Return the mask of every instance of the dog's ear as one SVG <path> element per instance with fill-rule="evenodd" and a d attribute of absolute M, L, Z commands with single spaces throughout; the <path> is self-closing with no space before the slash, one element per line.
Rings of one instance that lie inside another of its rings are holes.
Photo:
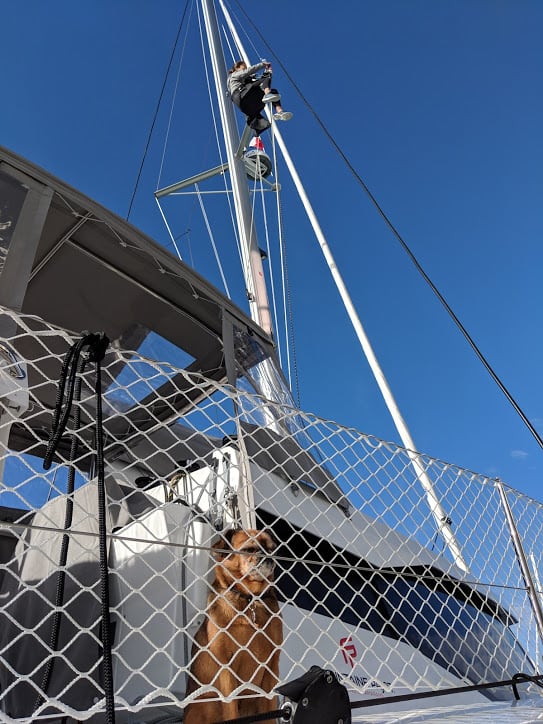
<path fill-rule="evenodd" d="M 217 541 L 212 546 L 212 552 L 215 559 L 220 562 L 222 560 L 231 553 L 231 549 L 232 539 L 236 529 L 230 529 L 223 532 Z"/>

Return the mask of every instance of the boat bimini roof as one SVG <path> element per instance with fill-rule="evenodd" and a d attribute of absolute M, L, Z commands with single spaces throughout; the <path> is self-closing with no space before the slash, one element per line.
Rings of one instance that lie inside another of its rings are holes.
<path fill-rule="evenodd" d="M 222 440 L 188 431 L 190 446 L 185 445 L 180 417 L 224 382 L 234 383 L 260 359 L 268 359 L 275 378 L 281 383 L 282 374 L 276 360 L 274 342 L 242 310 L 188 266 L 135 227 L 45 171 L 0 146 L 0 305 L 7 311 L 0 315 L 0 336 L 10 344 L 22 361 L 28 362 L 28 384 L 39 403 L 11 428 L 10 445 L 16 450 L 28 449 L 29 438 L 39 437 L 43 444 L 49 432 L 60 370 L 59 359 L 70 347 L 65 331 L 79 337 L 85 332 L 104 332 L 111 342 L 107 359 L 109 378 L 116 379 L 130 361 L 130 352 L 140 350 L 144 341 L 153 334 L 160 342 L 143 354 L 163 364 L 165 356 L 152 357 L 154 348 L 162 354 L 168 349 L 167 359 L 176 370 L 153 389 L 149 388 L 143 398 L 106 412 L 105 429 L 116 440 L 131 438 L 134 457 L 138 457 L 137 445 L 141 443 L 132 433 L 153 430 L 154 443 L 180 460 L 196 448 L 204 459 Z M 346 505 L 338 484 L 300 447 L 294 457 L 298 466 L 307 470 L 306 478 L 331 501 Z M 269 463 L 288 477 L 293 458 L 292 441 L 290 447 Z M 22 314 L 31 328 L 22 334 L 9 310 Z M 163 467 L 155 457 L 153 475 L 166 474 L 171 457 Z M 196 373 L 202 382 L 193 385 L 186 373 Z M 50 326 L 59 327 L 58 337 Z M 43 452 L 38 443 L 35 455 Z"/>
<path fill-rule="evenodd" d="M 273 354 L 273 343 L 256 324 L 233 303 L 193 270 L 135 227 L 45 171 L 0 146 L 0 181 L 3 199 L 10 199 L 0 211 L 0 242 L 5 260 L 0 275 L 0 304 L 27 314 L 36 314 L 48 322 L 79 334 L 82 330 L 101 331 L 124 349 L 135 349 L 150 329 L 194 359 L 189 368 L 217 379 L 225 378 L 222 343 L 223 316 L 225 311 L 258 338 L 269 354 Z M 16 264 L 26 272 L 26 279 L 13 279 Z M 25 238 L 24 248 L 16 249 L 19 238 Z"/>

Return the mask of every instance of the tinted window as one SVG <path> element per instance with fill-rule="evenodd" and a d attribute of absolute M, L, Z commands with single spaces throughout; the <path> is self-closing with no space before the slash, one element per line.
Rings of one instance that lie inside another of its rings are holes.
<path fill-rule="evenodd" d="M 414 579 L 408 580 L 399 577 L 384 590 L 384 600 L 390 623 L 397 639 L 407 641 L 434 662 L 461 678 L 475 684 L 507 679 L 519 672 L 533 673 L 533 666 L 507 626 L 498 616 L 493 616 L 468 602 L 465 598 L 460 599 L 442 590 L 432 590 L 432 586 Z M 510 690 L 498 689 L 486 693 L 492 698 L 510 698 Z"/>
<path fill-rule="evenodd" d="M 278 563 L 276 586 L 282 599 L 306 611 L 320 614 L 408 643 L 434 662 L 466 682 L 483 683 L 506 679 L 519 672 L 533 673 L 533 666 L 507 626 L 514 620 L 493 601 L 466 584 L 446 576 L 439 570 L 421 566 L 407 569 L 380 569 L 310 533 L 302 531 L 266 512 L 259 511 L 260 524 L 271 529 L 280 544 L 276 552 Z M 510 691 L 503 689 L 484 691 L 489 698 L 510 698 Z"/>

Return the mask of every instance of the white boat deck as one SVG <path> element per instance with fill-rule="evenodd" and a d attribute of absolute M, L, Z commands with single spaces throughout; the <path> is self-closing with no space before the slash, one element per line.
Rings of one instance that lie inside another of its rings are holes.
<path fill-rule="evenodd" d="M 529 724 L 543 721 L 543 698 L 539 701 L 532 699 L 528 701 L 508 702 L 496 702 L 454 706 L 448 705 L 402 712 L 394 713 L 369 709 L 365 711 L 353 711 L 353 724 L 394 724 L 398 723 L 407 724 L 463 724 L 467 722 L 481 724 Z"/>

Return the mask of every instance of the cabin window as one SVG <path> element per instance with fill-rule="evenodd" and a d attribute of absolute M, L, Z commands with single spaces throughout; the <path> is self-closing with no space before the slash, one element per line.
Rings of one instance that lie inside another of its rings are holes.
<path fill-rule="evenodd" d="M 503 671 L 508 671 L 510 676 L 525 670 L 529 663 L 526 655 L 507 626 L 498 615 L 494 616 L 464 599 L 460 599 L 444 591 L 436 590 L 421 581 L 398 578 L 387 589 L 384 602 L 396 638 L 407 641 L 440 666 L 474 683 L 485 682 L 503 678 Z M 504 690 L 495 692 L 497 699 L 510 694 Z"/>
<path fill-rule="evenodd" d="M 119 356 L 123 363 L 117 376 L 111 383 L 105 393 L 106 399 L 117 411 L 126 412 L 169 381 L 173 379 L 180 367 L 187 367 L 194 362 L 195 358 L 153 331 L 139 325 L 137 331 L 132 332 L 132 339 L 141 341 L 137 349 L 138 354 L 134 356 L 120 349 Z M 163 360 L 164 364 L 158 361 Z"/>

